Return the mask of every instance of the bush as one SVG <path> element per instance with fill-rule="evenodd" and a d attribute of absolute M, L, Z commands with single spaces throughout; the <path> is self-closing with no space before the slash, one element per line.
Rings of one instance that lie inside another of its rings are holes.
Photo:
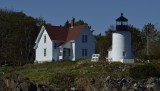
<path fill-rule="evenodd" d="M 69 88 L 73 86 L 74 86 L 75 79 L 77 75 L 75 73 L 71 72 L 66 72 L 68 73 L 57 73 L 53 75 L 50 82 L 54 84 L 59 88 L 63 88 L 64 89 Z"/>
<path fill-rule="evenodd" d="M 160 75 L 159 72 L 154 65 L 150 64 L 147 64 L 143 65 L 137 65 L 134 67 L 129 69 L 129 73 L 130 77 L 142 79 L 142 78 L 155 77 L 159 76 Z"/>

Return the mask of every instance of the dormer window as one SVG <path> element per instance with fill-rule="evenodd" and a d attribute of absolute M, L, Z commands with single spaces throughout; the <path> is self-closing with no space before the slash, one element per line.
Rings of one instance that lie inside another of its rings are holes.
<path fill-rule="evenodd" d="M 46 35 L 44 35 L 44 43 L 46 43 Z"/>
<path fill-rule="evenodd" d="M 87 41 L 87 35 L 82 35 L 82 43 L 86 43 Z"/>

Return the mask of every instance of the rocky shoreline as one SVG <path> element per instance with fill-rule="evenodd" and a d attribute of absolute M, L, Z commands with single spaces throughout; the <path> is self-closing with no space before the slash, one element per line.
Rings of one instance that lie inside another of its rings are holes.
<path fill-rule="evenodd" d="M 46 82 L 42 83 L 39 83 L 31 81 L 30 79 L 17 74 L 12 74 L 8 76 L 7 76 L 0 80 L 0 91 L 160 91 L 160 78 L 152 77 L 151 77 L 147 79 L 141 79 L 137 80 L 129 78 L 121 77 L 116 79 L 109 76 L 105 77 L 107 78 L 93 79 L 83 79 L 80 81 L 86 81 L 86 84 L 78 84 L 80 85 L 76 87 L 72 87 L 68 89 L 61 89 L 57 88 L 50 84 Z"/>
<path fill-rule="evenodd" d="M 0 85 L 1 83 L 0 87 L 0 91 L 54 91 L 54 89 L 50 86 L 46 84 L 41 84 L 31 81 L 30 79 L 17 74 L 11 74 L 10 76 L 4 77 L 4 78 L 0 80 Z"/>

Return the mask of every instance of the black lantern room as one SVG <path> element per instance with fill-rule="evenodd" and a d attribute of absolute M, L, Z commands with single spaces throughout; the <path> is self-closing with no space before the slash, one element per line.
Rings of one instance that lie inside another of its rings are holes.
<path fill-rule="evenodd" d="M 123 18 L 123 14 L 122 12 L 120 17 L 116 19 L 116 31 L 127 31 L 128 29 L 127 30 L 128 24 L 128 19 L 124 17 Z"/>

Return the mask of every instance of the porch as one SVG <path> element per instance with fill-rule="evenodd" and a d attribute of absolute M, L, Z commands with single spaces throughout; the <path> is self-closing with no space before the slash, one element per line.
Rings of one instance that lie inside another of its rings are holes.
<path fill-rule="evenodd" d="M 70 42 L 64 45 L 59 47 L 60 49 L 59 60 L 65 60 L 63 59 L 70 60 L 74 61 L 75 59 L 75 43 L 74 42 Z"/>

